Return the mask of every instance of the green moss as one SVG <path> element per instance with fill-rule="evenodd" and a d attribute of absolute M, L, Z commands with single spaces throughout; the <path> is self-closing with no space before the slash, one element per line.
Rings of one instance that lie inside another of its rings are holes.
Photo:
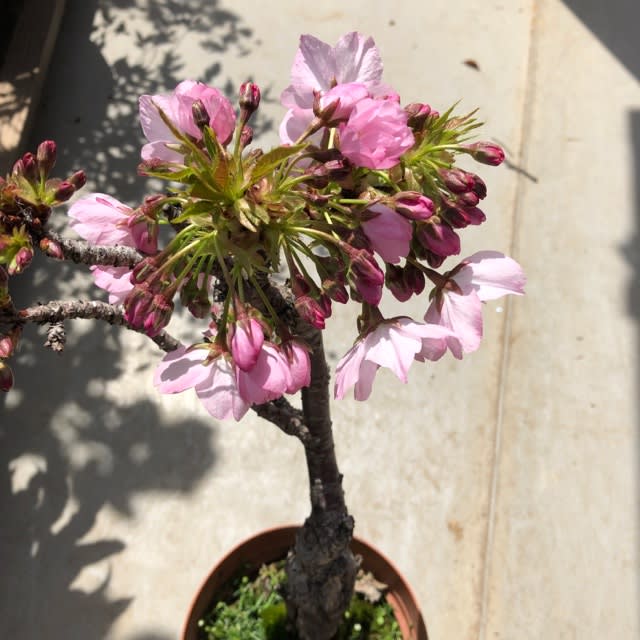
<path fill-rule="evenodd" d="M 199 621 L 201 640 L 297 640 L 297 634 L 287 629 L 287 617 L 283 591 L 286 581 L 283 561 L 262 567 L 257 576 L 250 577 L 242 576 L 234 581 L 231 595 L 225 602 L 218 602 L 210 613 L 203 619 Z M 373 604 L 356 595 L 353 599 L 336 636 L 336 640 L 402 640 L 402 636 L 390 606 L 384 601 Z"/>

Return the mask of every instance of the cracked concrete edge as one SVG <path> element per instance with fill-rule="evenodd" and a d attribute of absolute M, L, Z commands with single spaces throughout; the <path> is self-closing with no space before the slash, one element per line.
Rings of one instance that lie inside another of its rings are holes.
<path fill-rule="evenodd" d="M 25 0 L 17 19 L 3 65 L 0 69 L 0 175 L 10 170 L 12 164 L 22 150 L 28 136 L 38 104 L 43 84 L 61 25 L 65 7 L 65 0 Z"/>

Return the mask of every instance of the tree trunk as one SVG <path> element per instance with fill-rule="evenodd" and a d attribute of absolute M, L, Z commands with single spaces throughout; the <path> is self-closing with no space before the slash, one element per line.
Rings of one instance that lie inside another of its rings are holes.
<path fill-rule="evenodd" d="M 345 505 L 342 480 L 336 461 L 329 408 L 329 373 L 325 357 L 321 332 L 301 322 L 298 334 L 311 348 L 311 384 L 302 391 L 303 414 L 310 434 L 304 445 L 310 483 L 311 513 L 298 533 L 295 546 L 287 559 L 288 591 L 287 600 L 289 615 L 293 621 L 301 640 L 332 640 L 352 597 L 358 564 L 350 549 L 354 522 Z"/>

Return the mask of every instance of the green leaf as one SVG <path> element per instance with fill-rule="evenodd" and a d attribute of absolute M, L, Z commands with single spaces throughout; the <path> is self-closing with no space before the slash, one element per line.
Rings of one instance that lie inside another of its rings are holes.
<path fill-rule="evenodd" d="M 305 148 L 306 144 L 300 144 L 287 147 L 283 146 L 277 147 L 259 157 L 250 173 L 252 183 L 256 182 L 261 178 L 270 173 L 285 160 Z"/>

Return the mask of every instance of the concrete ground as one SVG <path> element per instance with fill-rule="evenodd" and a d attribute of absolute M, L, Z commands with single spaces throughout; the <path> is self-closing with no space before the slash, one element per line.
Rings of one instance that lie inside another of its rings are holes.
<path fill-rule="evenodd" d="M 486 135 L 508 150 L 507 166 L 481 172 L 489 185 L 486 225 L 463 234 L 466 256 L 481 248 L 501 250 L 520 260 L 529 277 L 526 297 L 486 305 L 486 340 L 472 357 L 413 368 L 408 386 L 381 372 L 369 402 L 337 401 L 333 407 L 337 450 L 358 532 L 392 558 L 414 586 L 433 640 L 631 639 L 640 637 L 640 451 L 638 414 L 640 287 L 640 57 L 637 40 L 640 5 L 634 0 L 548 0 L 391 2 L 357 0 L 316 3 L 209 0 L 69 0 L 30 140 L 30 149 L 45 137 L 59 141 L 61 171 L 84 167 L 94 188 L 133 204 L 142 197 L 146 184 L 135 176 L 140 137 L 136 117 L 137 95 L 169 90 L 184 78 L 202 79 L 233 93 L 240 82 L 251 77 L 264 89 L 259 143 L 274 144 L 281 113 L 277 98 L 286 84 L 299 33 L 311 33 L 332 43 L 350 29 L 373 35 L 381 51 L 387 80 L 406 102 L 427 101 L 439 110 L 462 98 L 461 112 L 479 105 Z M 239 424 L 213 422 L 190 394 L 159 398 L 150 381 L 159 353 L 140 336 L 76 321 L 63 357 L 42 350 L 43 336 L 32 329 L 16 363 L 16 390 L 0 400 L 0 637 L 18 640 L 169 640 L 176 637 L 194 590 L 217 558 L 236 542 L 262 528 L 303 520 L 309 508 L 303 459 L 297 443 L 252 415 Z M 86 273 L 65 266 L 55 271 L 32 270 L 22 278 L 20 296 L 24 303 L 87 292 Z M 354 337 L 354 310 L 339 309 L 326 335 L 333 365 Z M 194 336 L 195 327 L 186 321 L 173 325 L 177 335 Z M 419 319 L 426 304 L 420 299 L 402 310 Z"/>

